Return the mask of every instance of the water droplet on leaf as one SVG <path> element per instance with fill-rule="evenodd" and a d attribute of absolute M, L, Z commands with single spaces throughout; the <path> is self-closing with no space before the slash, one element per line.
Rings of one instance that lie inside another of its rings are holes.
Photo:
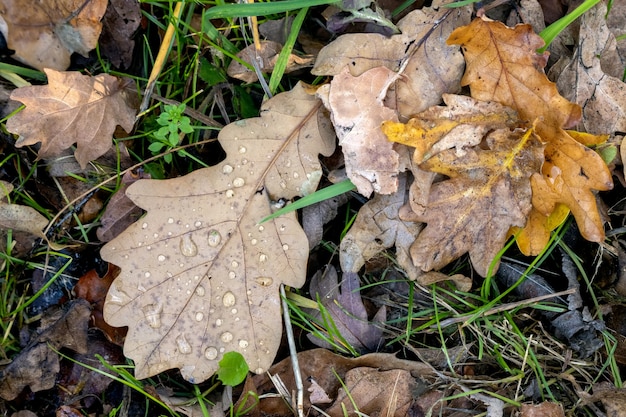
<path fill-rule="evenodd" d="M 142 311 L 146 320 L 151 328 L 159 328 L 161 325 L 162 306 L 159 302 L 159 304 L 148 304 L 142 307 Z"/>
<path fill-rule="evenodd" d="M 182 236 L 180 243 L 180 250 L 183 255 L 187 257 L 192 257 L 198 255 L 198 247 L 194 242 L 192 238 L 190 233 L 186 233 L 186 234 Z"/>
<path fill-rule="evenodd" d="M 212 346 L 211 347 L 207 347 L 204 352 L 204 356 L 209 360 L 213 360 L 217 358 L 218 352 L 216 348 Z"/>
<path fill-rule="evenodd" d="M 222 300 L 222 302 L 225 307 L 230 307 L 236 304 L 236 300 L 235 296 L 232 292 L 228 291 L 223 295 Z"/>
<path fill-rule="evenodd" d="M 192 349 L 191 346 L 186 339 L 184 335 L 185 334 L 180 334 L 176 340 L 176 342 L 179 352 L 183 354 L 190 354 Z"/>
<path fill-rule="evenodd" d="M 220 244 L 221 240 L 221 235 L 219 231 L 214 229 L 209 231 L 208 236 L 208 242 L 209 246 L 214 247 L 218 246 Z"/>

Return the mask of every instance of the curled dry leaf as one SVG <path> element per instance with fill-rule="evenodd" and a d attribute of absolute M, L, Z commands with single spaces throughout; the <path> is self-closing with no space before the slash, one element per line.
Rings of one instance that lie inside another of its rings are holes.
<path fill-rule="evenodd" d="M 541 174 L 533 175 L 533 210 L 546 217 L 551 215 L 561 202 L 572 211 L 582 235 L 588 240 L 598 242 L 604 240 L 604 231 L 601 218 L 595 201 L 594 190 L 608 190 L 613 187 L 610 171 L 599 155 L 576 140 L 565 129 L 575 126 L 581 119 L 582 113 L 580 106 L 569 101 L 560 95 L 554 83 L 550 82 L 543 72 L 547 59 L 547 54 L 537 54 L 536 50 L 544 44 L 543 40 L 533 32 L 529 25 L 518 25 L 514 28 L 508 28 L 503 23 L 477 18 L 470 25 L 458 28 L 450 36 L 447 43 L 461 45 L 467 64 L 461 84 L 470 86 L 471 96 L 479 100 L 493 100 L 517 110 L 522 120 L 536 124 L 536 131 L 541 140 L 547 143 L 545 150 L 545 160 Z"/>
<path fill-rule="evenodd" d="M 362 195 L 369 197 L 374 191 L 381 194 L 391 194 L 397 190 L 397 176 L 400 168 L 398 155 L 379 127 L 384 120 L 397 120 L 396 112 L 384 106 L 383 101 L 388 87 L 397 74 L 383 66 L 366 71 L 358 77 L 353 77 L 345 67 L 330 83 L 320 88 L 318 93 L 331 113 L 331 117 L 344 154 L 347 175 Z"/>
<path fill-rule="evenodd" d="M 94 77 L 80 74 L 79 72 L 61 72 L 45 68 L 49 84 L 45 86 L 32 86 L 17 88 L 11 95 L 11 99 L 22 102 L 27 107 L 9 119 L 6 125 L 8 131 L 21 135 L 16 143 L 18 147 L 35 144 L 41 141 L 41 147 L 38 154 L 40 158 L 55 156 L 77 143 L 75 156 L 83 170 L 89 162 L 105 154 L 112 147 L 112 136 L 118 124 L 128 132 L 132 129 L 135 121 L 135 110 L 128 102 L 124 93 L 125 81 L 106 74 L 101 74 Z"/>
<path fill-rule="evenodd" d="M 283 46 L 275 41 L 261 41 L 261 49 L 257 50 L 254 44 L 250 45 L 242 50 L 236 55 L 242 60 L 251 65 L 257 64 L 262 73 L 271 73 L 273 70 Z M 236 60 L 232 60 L 227 70 L 227 74 L 232 77 L 243 81 L 247 83 L 251 83 L 257 81 L 258 77 L 255 71 L 242 64 Z M 287 73 L 303 68 L 311 66 L 313 61 L 313 56 L 299 56 L 294 54 L 290 54 L 285 71 Z"/>
<path fill-rule="evenodd" d="M 7 182 L 0 180 L 0 228 L 8 230 L 21 231 L 27 232 L 40 238 L 44 238 L 43 229 L 48 225 L 48 220 L 41 214 L 32 207 L 14 204 L 10 204 L 6 202 L 6 198 L 13 189 L 13 185 Z"/>
<path fill-rule="evenodd" d="M 89 52 L 96 48 L 102 26 L 100 22 L 107 8 L 108 0 L 50 0 L 38 2 L 25 2 L 21 0 L 3 0 L 0 4 L 0 28 L 7 42 L 8 48 L 15 50 L 14 58 L 26 64 L 41 70 L 45 68 L 63 71 L 69 67 L 71 54 L 75 52 L 87 57 Z"/>
<path fill-rule="evenodd" d="M 292 91 L 278 95 L 263 104 L 260 117 L 231 123 L 220 132 L 219 140 L 228 156 L 222 163 L 179 178 L 160 181 L 140 180 L 128 188 L 127 195 L 148 214 L 102 248 L 101 254 L 104 259 L 121 267 L 122 271 L 109 290 L 104 309 L 105 320 L 113 326 L 130 326 L 123 352 L 136 363 L 135 375 L 144 378 L 171 368 L 180 368 L 184 378 L 195 383 L 205 380 L 215 372 L 224 352 L 239 351 L 255 373 L 265 372 L 272 363 L 281 338 L 280 302 L 278 288 L 281 283 L 297 288 L 305 282 L 308 253 L 307 240 L 293 212 L 259 226 L 258 221 L 271 213 L 271 200 L 289 199 L 315 190 L 322 173 L 318 158 L 319 153 L 329 155 L 333 151 L 335 138 L 330 122 L 321 110 L 321 103 L 299 83 Z"/>
<path fill-rule="evenodd" d="M 399 187 L 397 192 L 390 195 L 383 195 L 377 194 L 360 209 L 356 219 L 348 232 L 341 241 L 340 248 L 340 260 L 342 271 L 357 273 L 366 262 L 384 250 L 395 245 L 398 264 L 403 268 L 411 279 L 415 279 L 420 275 L 420 271 L 413 265 L 409 252 L 409 248 L 422 227 L 420 223 L 403 221 L 398 218 L 399 208 L 405 204 L 408 196 L 407 187 L 407 175 L 402 173 L 399 177 Z"/>
<path fill-rule="evenodd" d="M 114 66 L 121 68 L 128 68 L 132 61 L 132 56 L 135 44 L 133 37 L 141 22 L 142 15 L 139 2 L 132 0 L 110 0 L 105 14 L 102 20 L 103 28 L 99 43 L 99 47 L 102 54 L 110 59 Z"/>
<path fill-rule="evenodd" d="M 445 12 L 425 8 L 411 12 L 397 23 L 401 33 L 390 37 L 375 33 L 343 35 L 322 49 L 317 58 L 312 73 L 316 75 L 337 75 L 347 67 L 354 78 L 373 68 L 384 67 L 392 71 L 398 71 L 402 61 L 415 43 L 425 38 L 424 42 L 410 59 L 401 78 L 397 82 L 391 100 L 401 117 L 408 117 L 440 102 L 442 93 L 457 93 L 460 89 L 460 80 L 464 66 L 463 58 L 456 47 L 451 47 L 445 44 L 445 40 L 455 27 L 469 23 L 472 8 L 465 7 L 454 10 L 450 16 L 428 36 L 435 22 L 443 16 Z"/>

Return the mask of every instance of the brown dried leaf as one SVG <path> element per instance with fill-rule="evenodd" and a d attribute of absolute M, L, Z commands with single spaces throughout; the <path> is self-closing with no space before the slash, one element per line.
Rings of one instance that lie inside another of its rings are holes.
<path fill-rule="evenodd" d="M 252 65 L 257 62 L 262 73 L 271 73 L 273 70 L 283 46 L 275 41 L 261 41 L 261 49 L 257 50 L 254 44 L 250 45 L 239 52 L 237 56 L 244 61 Z M 258 80 L 256 72 L 236 60 L 232 60 L 227 70 L 227 74 L 231 77 L 241 80 L 247 83 L 251 83 Z M 294 54 L 290 54 L 285 72 L 286 73 L 292 72 L 299 69 L 311 66 L 313 61 L 313 56 L 299 56 Z"/>
<path fill-rule="evenodd" d="M 429 224 L 418 236 L 411 248 L 412 261 L 423 270 L 439 269 L 468 251 L 474 267 L 481 276 L 486 276 L 490 265 L 507 238 L 507 232 L 511 226 L 524 226 L 531 207 L 531 194 L 529 177 L 540 168 L 544 148 L 531 129 L 525 133 L 518 130 L 512 132 L 507 129 L 491 132 L 486 139 L 487 149 L 471 148 L 462 156 L 457 156 L 453 150 L 443 151 L 422 164 L 420 168 L 445 175 L 451 178 L 432 185 L 427 206 L 412 204 L 418 220 Z"/>
<path fill-rule="evenodd" d="M 76 52 L 86 57 L 96 47 L 102 27 L 100 22 L 107 7 L 108 0 L 50 0 L 39 2 L 33 2 L 22 0 L 1 0 L 0 5 L 0 26 L 9 48 L 15 50 L 14 58 L 26 64 L 41 70 L 45 68 L 62 71 L 69 67 L 71 54 Z"/>
<path fill-rule="evenodd" d="M 106 153 L 112 145 L 111 140 L 117 124 L 130 133 L 135 121 L 135 109 L 129 105 L 124 93 L 124 81 L 107 74 L 101 74 L 94 77 L 83 75 L 78 72 L 61 72 L 45 68 L 49 83 L 45 86 L 32 86 L 17 88 L 11 95 L 11 99 L 24 103 L 27 107 L 7 121 L 7 130 L 20 136 L 16 143 L 18 147 L 35 144 L 41 141 L 41 147 L 38 154 L 40 158 L 56 155 L 76 143 L 77 147 L 75 157 L 83 169 L 91 161 Z"/>
<path fill-rule="evenodd" d="M 293 212 L 261 225 L 257 221 L 271 213 L 270 201 L 310 193 L 316 188 L 322 173 L 318 158 L 319 153 L 327 155 L 333 152 L 335 136 L 318 100 L 299 83 L 292 91 L 278 95 L 263 104 L 260 117 L 230 124 L 220 132 L 219 139 L 227 154 L 226 160 L 215 166 L 199 170 L 183 177 L 161 181 L 141 180 L 130 186 L 126 194 L 138 205 L 147 210 L 146 216 L 102 248 L 102 258 L 121 267 L 122 271 L 109 290 L 104 310 L 105 319 L 113 326 L 129 326 L 124 351 L 136 364 L 135 375 L 141 379 L 171 368 L 180 368 L 184 378 L 197 383 L 210 377 L 218 368 L 218 362 L 226 351 L 239 351 L 255 373 L 262 373 L 270 367 L 279 344 L 282 332 L 278 288 L 281 283 L 298 288 L 305 282 L 309 244 Z"/>
<path fill-rule="evenodd" d="M 374 191 L 381 194 L 391 194 L 397 190 L 397 177 L 400 167 L 398 154 L 394 150 L 392 145 L 379 128 L 383 121 L 390 120 L 397 121 L 396 111 L 384 106 L 383 101 L 389 83 L 397 74 L 383 66 L 366 71 L 358 77 L 353 77 L 346 68 L 336 75 L 330 83 L 320 88 L 318 93 L 331 113 L 331 117 L 344 154 L 347 174 L 362 195 L 369 197 Z"/>
<path fill-rule="evenodd" d="M 59 310 L 52 312 L 48 310 L 45 315 L 48 323 L 43 323 L 39 333 L 33 336 L 30 342 L 10 364 L 0 372 L 0 397 L 9 400 L 16 398 L 27 385 L 34 392 L 52 388 L 55 384 L 60 367 L 57 353 L 50 348 L 59 349 L 65 347 L 80 353 L 87 352 L 87 334 L 90 311 L 89 304 L 83 300 L 75 300 L 68 305 L 65 311 Z"/>
<path fill-rule="evenodd" d="M 101 53 L 111 61 L 115 67 L 122 68 L 128 68 L 132 61 L 132 56 L 135 44 L 133 37 L 139 26 L 142 18 L 140 4 L 134 0 L 110 0 L 104 16 L 102 20 L 103 30 L 99 42 Z"/>
<path fill-rule="evenodd" d="M 413 265 L 409 252 L 409 248 L 422 228 L 421 224 L 413 222 L 404 222 L 398 218 L 399 209 L 406 203 L 407 195 L 407 181 L 406 174 L 401 174 L 399 178 L 400 184 L 397 192 L 390 195 L 383 195 L 377 194 L 360 209 L 356 219 L 351 228 L 341 241 L 340 248 L 340 260 L 342 271 L 357 273 L 367 261 L 386 249 L 395 245 L 398 264 L 404 269 L 411 279 L 416 279 L 421 272 Z"/>
<path fill-rule="evenodd" d="M 8 203 L 5 201 L 9 194 L 13 189 L 12 184 L 0 180 L 0 228 L 8 230 L 20 231 L 24 231 L 40 238 L 46 238 L 42 231 L 48 224 L 48 220 L 41 214 L 32 207 Z"/>
<path fill-rule="evenodd" d="M 460 89 L 459 81 L 463 70 L 463 59 L 457 48 L 445 45 L 445 40 L 455 27 L 468 23 L 471 16 L 471 7 L 456 9 L 434 32 L 430 34 L 409 61 L 402 77 L 396 83 L 394 94 L 389 94 L 401 117 L 408 117 L 440 102 L 442 93 L 457 93 Z M 444 12 L 428 8 L 424 8 L 410 13 L 397 23 L 402 34 L 389 37 L 379 34 L 348 34 L 342 36 L 322 49 L 317 58 L 312 73 L 316 75 L 338 75 L 347 67 L 354 78 L 369 70 L 378 67 L 385 67 L 392 71 L 398 71 L 401 62 L 412 45 L 424 38 L 433 27 L 433 23 L 443 16 Z"/>
<path fill-rule="evenodd" d="M 547 59 L 547 54 L 537 54 L 535 50 L 543 45 L 543 40 L 533 32 L 529 25 L 518 25 L 514 28 L 509 28 L 499 22 L 477 18 L 470 25 L 456 29 L 450 36 L 448 43 L 461 45 L 468 65 L 461 84 L 470 86 L 472 97 L 481 100 L 492 100 L 515 109 L 522 120 L 536 124 L 536 132 L 543 142 L 547 142 L 545 153 L 546 164 L 542 166 L 542 175 L 533 176 L 533 207 L 545 216 L 549 216 L 559 203 L 567 205 L 575 217 L 581 233 L 586 239 L 597 242 L 604 239 L 604 229 L 595 201 L 594 190 L 608 190 L 613 187 L 610 171 L 599 155 L 576 140 L 564 129 L 574 126 L 581 120 L 582 112 L 580 106 L 560 96 L 554 83 L 550 82 L 543 72 Z"/>

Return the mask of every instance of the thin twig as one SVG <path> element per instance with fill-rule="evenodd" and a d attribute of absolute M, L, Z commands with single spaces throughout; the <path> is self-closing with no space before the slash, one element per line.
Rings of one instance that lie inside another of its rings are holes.
<path fill-rule="evenodd" d="M 282 305 L 283 311 L 284 321 L 291 360 L 295 383 L 297 391 L 296 403 L 295 408 L 296 408 L 298 417 L 304 417 L 303 402 L 303 384 L 297 354 L 292 326 L 291 324 L 284 285 L 280 284 L 280 288 Z"/>

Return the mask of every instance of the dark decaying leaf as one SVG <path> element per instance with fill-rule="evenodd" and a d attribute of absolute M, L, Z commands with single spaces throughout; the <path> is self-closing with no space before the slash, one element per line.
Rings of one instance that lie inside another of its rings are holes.
<path fill-rule="evenodd" d="M 382 327 L 386 319 L 386 310 L 384 306 L 379 309 L 371 322 L 368 321 L 367 313 L 359 291 L 359 281 L 358 274 L 353 272 L 344 273 L 341 284 L 338 283 L 338 275 L 334 267 L 330 266 L 323 271 L 319 271 L 311 278 L 310 289 L 312 296 L 317 296 L 333 321 L 342 338 L 355 349 L 360 352 L 376 351 L 382 341 Z M 309 338 L 312 342 L 321 347 L 331 347 L 328 343 L 310 334 Z M 313 310 L 311 314 L 321 321 L 320 311 Z"/>

